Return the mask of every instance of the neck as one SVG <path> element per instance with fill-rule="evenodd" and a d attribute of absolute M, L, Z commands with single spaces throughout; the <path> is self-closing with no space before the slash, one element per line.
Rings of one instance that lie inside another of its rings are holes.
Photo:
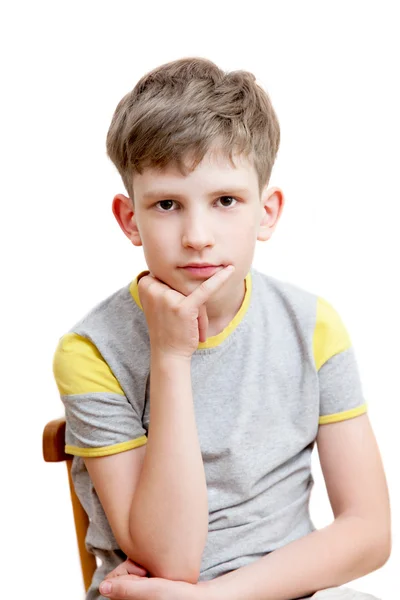
<path fill-rule="evenodd" d="M 234 318 L 240 309 L 244 299 L 246 291 L 246 285 L 244 280 L 237 290 L 235 295 L 232 295 L 231 291 L 225 292 L 225 296 L 217 297 L 214 302 L 210 302 L 206 303 L 206 307 L 210 331 L 219 330 L 218 333 L 224 329 Z"/>

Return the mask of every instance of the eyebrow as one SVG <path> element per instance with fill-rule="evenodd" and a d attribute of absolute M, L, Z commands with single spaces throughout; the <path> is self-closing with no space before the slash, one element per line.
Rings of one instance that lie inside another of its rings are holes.
<path fill-rule="evenodd" d="M 166 199 L 170 198 L 176 198 L 181 200 L 185 199 L 185 195 L 168 191 L 157 190 L 151 191 L 151 190 L 144 193 L 142 197 L 144 200 L 151 199 L 155 199 L 162 198 Z M 249 193 L 249 190 L 245 188 L 236 188 L 228 187 L 230 188 L 225 188 L 214 191 L 208 194 L 209 197 L 221 196 L 236 195 L 245 195 Z"/>

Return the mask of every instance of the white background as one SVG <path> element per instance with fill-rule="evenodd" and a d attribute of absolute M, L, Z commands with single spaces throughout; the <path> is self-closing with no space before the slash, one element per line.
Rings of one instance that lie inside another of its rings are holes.
<path fill-rule="evenodd" d="M 2 342 L 1 347 L 3 419 L 2 428 L 2 597 L 71 600 L 83 597 L 65 465 L 43 463 L 41 451 L 41 432 L 46 422 L 61 415 L 63 410 L 52 375 L 52 356 L 58 340 L 84 313 L 146 268 L 141 248 L 131 246 L 114 220 L 110 209 L 113 195 L 125 190 L 105 151 L 105 137 L 116 104 L 145 72 L 165 62 L 185 56 L 204 56 L 227 70 L 250 69 L 270 95 L 281 125 L 281 146 L 271 181 L 284 191 L 287 205 L 273 240 L 257 245 L 254 267 L 322 295 L 338 309 L 350 333 L 357 355 L 370 417 L 381 450 L 391 494 L 394 544 L 391 559 L 382 569 L 350 584 L 387 600 L 398 598 L 395 565 L 399 565 L 399 384 L 399 187 L 399 21 L 396 16 L 397 2 L 316 1 L 234 2 L 81 2 L 11 2 L 1 10 L 2 91 L 1 96 L 1 190 Z M 333 519 L 317 459 L 314 452 L 315 483 L 310 509 L 316 527 L 326 526 Z"/>

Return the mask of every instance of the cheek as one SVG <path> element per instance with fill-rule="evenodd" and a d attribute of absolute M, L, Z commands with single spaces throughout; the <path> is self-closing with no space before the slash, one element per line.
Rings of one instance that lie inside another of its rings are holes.
<path fill-rule="evenodd" d="M 142 241 L 145 252 L 153 256 L 156 255 L 162 256 L 165 252 L 172 245 L 169 243 L 168 236 L 166 230 L 160 227 L 153 228 L 143 228 L 141 236 Z"/>
<path fill-rule="evenodd" d="M 159 238 L 155 237 L 150 240 L 149 241 L 147 245 L 147 254 L 153 257 L 157 257 L 157 259 L 161 259 L 162 261 L 162 257 L 165 256 L 167 248 L 162 242 Z"/>
<path fill-rule="evenodd" d="M 235 224 L 235 227 L 230 229 L 229 233 L 231 234 L 233 240 L 238 241 L 243 241 L 245 243 L 249 244 L 250 240 L 257 237 L 258 225 L 253 218 L 246 218 L 248 219 L 243 219 L 239 222 Z"/>

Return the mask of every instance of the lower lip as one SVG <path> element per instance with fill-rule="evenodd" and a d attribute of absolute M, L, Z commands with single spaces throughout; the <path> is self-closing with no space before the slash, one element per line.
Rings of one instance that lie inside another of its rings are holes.
<path fill-rule="evenodd" d="M 219 270 L 221 270 L 222 266 L 211 266 L 207 267 L 184 267 L 183 270 L 184 270 L 188 273 L 197 278 L 206 278 L 211 276 L 217 272 Z"/>

